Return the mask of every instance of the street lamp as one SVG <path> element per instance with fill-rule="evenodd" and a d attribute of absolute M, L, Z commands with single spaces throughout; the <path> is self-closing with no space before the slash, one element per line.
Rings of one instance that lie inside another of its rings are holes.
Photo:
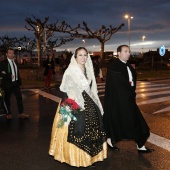
<path fill-rule="evenodd" d="M 21 47 L 20 45 L 18 47 L 19 57 L 20 59 L 20 55 Z"/>
<path fill-rule="evenodd" d="M 82 41 L 85 47 L 85 40 L 83 39 Z"/>
<path fill-rule="evenodd" d="M 129 45 L 129 49 L 130 47 L 130 20 L 133 19 L 133 16 L 130 16 L 126 14 L 124 17 L 124 18 L 128 20 L 128 31 Z"/>
<path fill-rule="evenodd" d="M 143 47 L 145 38 L 147 37 L 143 36 L 142 37 L 142 56 L 143 54 L 143 50 L 144 48 Z"/>

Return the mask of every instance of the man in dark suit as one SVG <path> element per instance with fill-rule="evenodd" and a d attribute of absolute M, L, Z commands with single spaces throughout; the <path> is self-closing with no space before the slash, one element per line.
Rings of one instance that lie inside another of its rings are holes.
<path fill-rule="evenodd" d="M 120 150 L 115 145 L 116 142 L 124 140 L 132 140 L 136 141 L 138 153 L 149 153 L 154 150 L 148 148 L 144 146 L 150 134 L 149 128 L 138 107 L 136 103 L 136 95 L 135 91 L 136 87 L 136 74 L 135 70 L 128 62 L 130 55 L 130 51 L 129 46 L 125 45 L 120 45 L 117 49 L 118 58 L 113 59 L 108 68 L 107 73 L 105 89 L 104 108 L 104 113 L 103 117 L 105 130 L 107 135 L 108 146 L 114 150 Z"/>
<path fill-rule="evenodd" d="M 14 60 L 14 51 L 12 48 L 8 48 L 6 54 L 7 58 L 0 63 L 0 77 L 2 77 L 1 86 L 4 90 L 5 94 L 5 102 L 7 106 L 8 110 L 7 119 L 12 119 L 12 115 L 10 109 L 10 98 L 12 94 L 12 92 L 15 96 L 17 101 L 17 105 L 19 114 L 19 118 L 23 118 L 21 119 L 27 118 L 30 116 L 24 113 L 24 109 L 23 105 L 22 96 L 20 88 L 21 84 L 21 80 L 17 64 Z"/>

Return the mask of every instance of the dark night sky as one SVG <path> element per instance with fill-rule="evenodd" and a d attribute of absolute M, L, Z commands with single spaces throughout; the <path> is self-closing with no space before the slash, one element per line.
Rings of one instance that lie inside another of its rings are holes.
<path fill-rule="evenodd" d="M 134 17 L 130 22 L 131 29 L 130 30 L 130 35 L 131 51 L 141 51 L 142 47 L 144 48 L 144 51 L 151 50 L 155 50 L 163 45 L 170 50 L 170 0 L 139 0 L 141 1 L 133 0 L 48 0 L 44 2 L 37 0 L 6 0 L 0 3 L 0 36 L 7 35 L 10 37 L 21 36 L 25 35 L 29 37 L 33 37 L 33 33 L 26 30 L 25 27 L 26 23 L 24 19 L 33 15 L 37 18 L 41 18 L 43 21 L 43 18 L 49 16 L 49 22 L 61 21 L 65 21 L 73 27 L 85 21 L 91 29 L 97 30 L 104 24 L 107 28 L 110 24 L 114 27 L 118 27 L 121 23 L 125 23 L 125 26 L 115 34 L 112 36 L 111 40 L 107 41 L 105 45 L 105 50 L 115 50 L 118 45 L 124 44 L 128 44 L 128 23 L 124 16 L 126 13 Z M 77 39 L 57 49 L 68 49 L 73 50 L 79 46 L 83 46 L 83 43 L 81 39 Z M 100 43 L 96 40 L 85 40 L 85 45 L 88 50 L 93 50 L 97 51 L 100 50 Z M 145 35 L 146 37 L 144 41 L 142 41 L 142 36 Z"/>

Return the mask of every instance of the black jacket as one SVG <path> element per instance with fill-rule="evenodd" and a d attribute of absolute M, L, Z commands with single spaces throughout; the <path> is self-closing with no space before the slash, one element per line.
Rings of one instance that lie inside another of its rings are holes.
<path fill-rule="evenodd" d="M 4 88 L 11 84 L 12 82 L 12 77 L 11 79 L 12 75 L 12 71 L 10 65 L 10 64 L 6 58 L 5 60 L 1 61 L 0 64 L 0 77 L 2 77 L 1 84 L 2 88 Z M 18 83 L 20 85 L 22 85 L 22 84 L 19 71 L 18 67 L 18 63 L 16 61 L 15 63 L 17 66 Z M 4 71 L 5 73 L 5 74 L 3 73 Z"/>
<path fill-rule="evenodd" d="M 103 117 L 105 130 L 108 138 L 111 138 L 112 142 L 117 142 L 117 141 L 129 139 L 133 140 L 138 139 L 144 135 L 149 133 L 149 128 L 142 115 L 136 103 L 136 95 L 135 91 L 136 83 L 136 74 L 135 70 L 130 64 L 128 65 L 132 73 L 133 79 L 135 86 L 133 87 L 130 85 L 129 80 L 127 69 L 127 67 L 123 62 L 118 59 L 114 59 L 110 64 L 107 71 L 104 102 L 104 113 Z"/>
<path fill-rule="evenodd" d="M 54 65 L 54 61 L 53 60 L 49 61 L 50 60 L 46 60 L 45 59 L 43 67 L 44 65 L 45 68 L 44 72 L 44 76 L 47 76 L 48 74 L 49 69 L 52 69 L 53 74 L 55 74 Z M 49 64 L 51 65 L 48 65 Z"/>

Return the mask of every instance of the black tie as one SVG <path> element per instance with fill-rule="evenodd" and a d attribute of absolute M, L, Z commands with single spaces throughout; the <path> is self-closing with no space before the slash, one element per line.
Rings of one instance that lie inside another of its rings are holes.
<path fill-rule="evenodd" d="M 15 80 L 16 82 L 17 75 L 14 63 L 14 61 L 12 61 L 14 72 L 15 76 Z"/>

